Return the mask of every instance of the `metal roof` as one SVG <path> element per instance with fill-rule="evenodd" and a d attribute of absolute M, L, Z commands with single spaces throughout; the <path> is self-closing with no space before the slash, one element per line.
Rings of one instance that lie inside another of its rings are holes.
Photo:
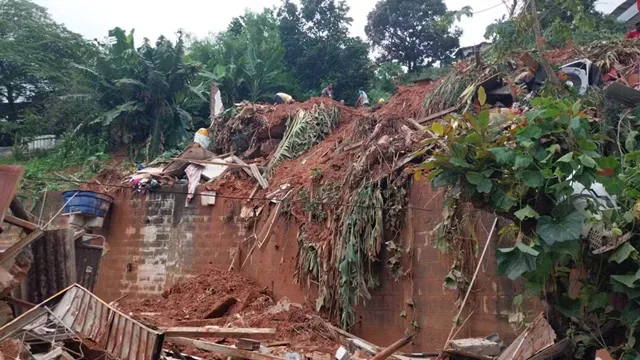
<path fill-rule="evenodd" d="M 10 337 L 22 341 L 48 341 L 53 342 L 65 339 L 72 339 L 83 342 L 87 339 L 94 342 L 93 348 L 97 347 L 104 350 L 113 357 L 119 359 L 144 360 L 155 360 L 160 358 L 164 334 L 149 328 L 127 316 L 123 313 L 112 307 L 78 284 L 74 284 L 25 313 L 0 329 L 0 341 Z"/>

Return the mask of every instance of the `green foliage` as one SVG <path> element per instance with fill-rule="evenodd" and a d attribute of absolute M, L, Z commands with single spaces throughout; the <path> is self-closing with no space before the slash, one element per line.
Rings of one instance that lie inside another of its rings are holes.
<path fill-rule="evenodd" d="M 407 67 L 409 72 L 414 72 L 424 66 L 430 66 L 438 62 L 450 62 L 452 51 L 459 47 L 459 38 L 462 33 L 460 29 L 451 30 L 455 18 L 454 13 L 448 12 L 446 6 L 442 0 L 380 0 L 368 15 L 365 31 L 373 46 L 380 50 L 380 61 L 396 61 Z M 470 8 L 464 8 L 464 14 L 471 16 Z"/>
<path fill-rule="evenodd" d="M 265 8 L 261 13 L 247 11 L 242 16 L 234 18 L 226 31 L 207 39 L 194 41 L 189 48 L 189 59 L 203 64 L 206 70 L 204 74 L 206 79 L 216 81 L 221 89 L 224 104 L 229 106 L 242 100 L 271 102 L 276 92 L 290 92 L 296 89 L 292 77 L 285 66 L 284 59 L 285 50 L 280 39 L 278 21 L 275 16 L 273 10 Z"/>
<path fill-rule="evenodd" d="M 614 17 L 596 12 L 594 0 L 544 0 L 537 2 L 537 9 L 540 14 L 540 23 L 546 43 L 553 48 L 565 48 L 568 42 L 577 45 L 584 45 L 597 40 L 608 40 L 619 39 L 624 35 L 625 29 L 624 23 L 617 21 Z M 530 15 L 528 8 L 517 16 L 510 18 L 504 17 L 487 27 L 485 37 L 493 42 L 492 50 L 500 54 L 507 54 L 519 52 L 525 49 L 533 49 L 535 45 L 535 37 L 531 29 L 533 25 L 533 19 Z"/>
<path fill-rule="evenodd" d="M 101 50 L 88 67 L 77 65 L 84 72 L 95 88 L 94 96 L 104 111 L 99 117 L 86 119 L 77 130 L 86 133 L 107 132 L 110 136 L 110 140 L 115 146 L 126 145 L 131 157 L 136 158 L 144 157 L 151 159 L 163 152 L 164 147 L 169 149 L 179 146 L 189 135 L 187 130 L 191 128 L 191 115 L 182 108 L 193 97 L 201 97 L 202 89 L 189 86 L 198 73 L 197 65 L 184 62 L 184 45 L 182 32 L 178 32 L 176 45 L 161 35 L 153 47 L 148 40 L 139 48 L 134 47 L 133 30 L 128 35 L 121 28 L 115 28 L 108 33 L 112 42 L 99 44 Z"/>
<path fill-rule="evenodd" d="M 353 20 L 347 16 L 349 8 L 344 0 L 302 0 L 299 8 L 293 1 L 285 0 L 278 11 L 280 38 L 285 49 L 285 63 L 292 72 L 302 94 L 319 96 L 321 88 L 330 83 L 334 83 L 334 98 L 353 104 L 357 97 L 359 89 L 367 88 L 374 76 L 374 69 L 369 57 L 369 48 L 361 38 L 348 37 L 348 27 Z"/>
<path fill-rule="evenodd" d="M 70 63 L 80 61 L 82 55 L 89 46 L 78 34 L 73 33 L 51 19 L 45 8 L 27 0 L 0 0 L 0 103 L 8 103 L 8 111 L 0 116 L 6 115 L 10 121 L 17 121 L 19 112 L 18 102 L 24 102 L 35 101 L 57 89 L 67 78 L 72 73 Z"/>
<path fill-rule="evenodd" d="M 267 175 L 272 175 L 276 167 L 284 160 L 296 158 L 324 139 L 339 122 L 339 114 L 338 109 L 334 107 L 328 109 L 322 104 L 319 106 L 314 106 L 311 111 L 299 110 L 296 115 L 289 120 L 287 124 L 287 129 L 266 170 Z"/>
<path fill-rule="evenodd" d="M 497 249 L 498 272 L 513 280 L 524 277 L 528 294 L 538 295 L 552 305 L 555 313 L 549 316 L 567 332 L 579 337 L 578 346 L 580 352 L 603 346 L 598 338 L 593 339 L 593 330 L 609 320 L 625 317 L 624 312 L 640 312 L 640 303 L 631 300 L 625 309 L 609 307 L 609 294 L 633 299 L 640 298 L 640 260 L 637 249 L 640 244 L 634 228 L 640 216 L 640 156 L 635 143 L 628 146 L 633 151 L 627 154 L 609 154 L 604 151 L 608 138 L 600 134 L 601 129 L 581 103 L 572 98 L 537 98 L 531 101 L 532 109 L 521 115 L 511 115 L 508 126 L 492 124 L 490 113 L 479 96 L 481 108 L 476 114 L 466 113 L 462 116 L 449 116 L 447 126 L 439 125 L 432 130 L 440 136 L 426 143 L 443 142 L 447 145 L 434 154 L 433 158 L 422 165 L 435 187 L 449 186 L 447 202 L 469 201 L 476 205 L 501 214 L 513 220 L 515 225 L 502 229 L 501 235 L 510 239 L 511 246 Z M 571 299 L 562 293 L 568 289 L 570 271 L 585 268 L 593 274 L 582 279 L 583 289 L 579 299 Z M 617 197 L 615 207 L 602 197 L 596 197 L 586 190 L 576 195 L 574 188 L 578 184 L 587 189 L 602 187 Z M 602 245 L 619 241 L 619 245 L 602 254 L 587 251 L 588 247 L 601 246 L 593 242 L 594 234 L 603 234 Z M 445 209 L 446 236 L 452 233 L 451 227 L 460 226 L 451 219 L 451 210 Z M 630 339 L 625 346 L 626 352 L 639 350 Z M 574 327 L 562 318 L 576 318 L 581 326 Z M 628 332 L 633 333 L 636 325 L 622 321 Z M 449 275 L 446 280 L 452 283 L 455 279 Z M 631 131 L 624 131 L 631 137 L 636 137 Z"/>
<path fill-rule="evenodd" d="M 13 164 L 21 164 L 26 167 L 21 186 L 22 190 L 37 193 L 47 190 L 54 191 L 79 187 L 72 181 L 85 181 L 94 177 L 109 158 L 106 152 L 108 146 L 104 139 L 96 138 L 65 136 L 56 148 L 31 155 L 25 155 L 21 153 L 16 153 L 13 158 L 3 159 L 2 163 Z M 64 175 L 57 172 L 64 171 Z"/>

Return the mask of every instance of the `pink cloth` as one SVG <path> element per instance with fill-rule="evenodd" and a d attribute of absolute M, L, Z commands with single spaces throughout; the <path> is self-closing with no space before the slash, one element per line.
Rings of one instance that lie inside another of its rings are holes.
<path fill-rule="evenodd" d="M 188 185 L 188 194 L 185 203 L 185 207 L 188 207 L 190 201 L 194 196 L 196 189 L 199 184 L 202 173 L 204 169 L 204 166 L 194 164 L 190 164 L 185 170 L 189 182 Z"/>

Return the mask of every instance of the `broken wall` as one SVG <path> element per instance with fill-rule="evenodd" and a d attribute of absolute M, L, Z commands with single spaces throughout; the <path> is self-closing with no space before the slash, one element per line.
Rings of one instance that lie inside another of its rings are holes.
<path fill-rule="evenodd" d="M 128 293 L 131 298 L 157 296 L 177 282 L 213 268 L 227 270 L 235 259 L 234 266 L 240 268 L 254 240 L 242 241 L 252 233 L 246 233 L 237 222 L 243 201 L 218 197 L 214 206 L 202 206 L 200 197 L 196 196 L 188 207 L 184 207 L 185 187 L 174 187 L 150 194 L 122 193 L 116 195 L 106 236 L 110 249 L 103 260 L 95 293 L 108 302 Z M 433 350 L 443 347 L 457 310 L 455 292 L 442 288 L 443 280 L 450 270 L 454 258 L 434 248 L 432 231 L 441 219 L 443 198 L 441 193 L 434 193 L 426 182 L 411 186 L 409 206 L 413 208 L 408 212 L 403 233 L 403 243 L 412 249 L 412 256 L 406 255 L 404 269 L 413 269 L 413 281 L 407 279 L 396 281 L 384 270 L 380 288 L 373 291 L 371 300 L 359 308 L 357 322 L 350 331 L 380 345 L 388 345 L 412 328 L 413 316 L 421 330 L 413 345 L 413 350 Z M 293 302 L 315 301 L 315 292 L 293 282 L 297 248 L 298 225 L 278 216 L 271 237 L 263 247 L 254 251 L 242 268 L 242 272 L 270 289 L 276 298 L 287 297 Z M 479 272 L 475 291 L 468 306 L 475 312 L 458 337 L 484 336 L 497 331 L 504 340 L 511 340 L 516 337 L 507 320 L 514 293 L 519 293 L 516 284 L 496 275 L 495 238 Z M 493 221 L 493 215 L 481 212 L 476 229 L 479 249 L 483 246 Z M 241 244 L 239 257 L 235 258 L 237 245 Z M 409 300 L 415 304 L 413 308 L 408 305 Z"/>

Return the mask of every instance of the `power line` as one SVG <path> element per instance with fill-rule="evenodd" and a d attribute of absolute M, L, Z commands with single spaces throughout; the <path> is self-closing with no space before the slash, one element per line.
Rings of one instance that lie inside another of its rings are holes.
<path fill-rule="evenodd" d="M 359 205 L 352 203 L 347 203 L 311 200 L 312 201 L 292 200 L 287 200 L 291 202 L 318 205 L 347 206 L 351 206 L 363 208 L 369 208 L 386 210 L 390 209 L 388 207 L 380 206 Z M 77 184 L 98 185 L 105 187 L 117 188 L 135 191 L 135 188 L 129 186 L 114 184 L 98 184 L 88 181 L 84 181 L 56 178 L 40 177 L 39 180 L 64 182 Z M 232 200 L 237 200 L 266 201 L 264 202 L 278 201 L 278 199 L 242 197 L 217 194 L 210 194 L 197 192 L 192 195 L 196 196 L 196 195 L 208 197 L 213 197 Z M 189 192 L 181 191 L 163 190 L 157 193 L 164 194 L 185 195 L 189 195 Z M 406 209 L 416 210 L 426 212 L 432 212 L 434 211 L 423 208 L 407 206 Z M 434 197 L 439 194 L 439 192 L 434 195 Z M 0 174 L 4 174 L 1 171 Z"/>
<path fill-rule="evenodd" d="M 491 10 L 505 4 L 502 2 L 501 2 L 497 4 L 488 8 L 485 8 L 485 9 L 472 12 L 473 15 L 484 12 Z"/>

